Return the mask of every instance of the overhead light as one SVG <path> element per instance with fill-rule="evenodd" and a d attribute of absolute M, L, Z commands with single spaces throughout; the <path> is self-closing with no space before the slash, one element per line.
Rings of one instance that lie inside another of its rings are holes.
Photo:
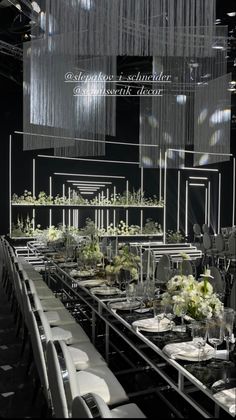
<path fill-rule="evenodd" d="M 230 17 L 232 17 L 236 16 L 236 12 L 229 12 L 226 14 Z"/>

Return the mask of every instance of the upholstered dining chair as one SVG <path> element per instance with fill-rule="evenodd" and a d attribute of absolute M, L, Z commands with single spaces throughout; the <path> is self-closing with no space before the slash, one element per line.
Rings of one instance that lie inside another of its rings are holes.
<path fill-rule="evenodd" d="M 84 395 L 75 397 L 72 403 L 72 418 L 108 418 L 146 418 L 146 417 L 136 404 L 132 403 L 122 405 L 117 407 L 113 409 L 110 409 L 103 399 L 98 395 L 94 393 L 89 393 Z"/>
<path fill-rule="evenodd" d="M 199 224 L 197 223 L 196 222 L 193 226 L 194 240 L 194 242 L 199 241 L 197 242 L 201 242 L 202 236 L 201 228 Z"/>
<path fill-rule="evenodd" d="M 218 294 L 223 300 L 225 293 L 225 283 L 224 278 L 222 274 L 218 268 L 214 266 L 210 266 L 212 267 L 209 267 L 210 272 L 213 279 L 210 278 L 208 279 L 211 284 L 212 284 L 214 292 Z"/>
<path fill-rule="evenodd" d="M 166 283 L 169 279 L 171 277 L 172 269 L 172 264 L 170 256 L 167 254 L 163 254 L 160 259 L 157 265 L 156 271 L 155 273 L 156 283 L 161 285 L 166 284 Z"/>
<path fill-rule="evenodd" d="M 47 364 L 49 383 L 54 411 L 56 418 L 68 418 L 71 414 L 73 399 L 78 395 L 82 395 L 89 392 L 94 392 L 101 396 L 107 404 L 116 404 L 128 401 L 127 395 L 118 381 L 109 369 L 108 367 L 104 366 L 93 371 L 89 369 L 81 371 L 76 371 L 72 358 L 68 349 L 63 341 L 47 342 Z"/>

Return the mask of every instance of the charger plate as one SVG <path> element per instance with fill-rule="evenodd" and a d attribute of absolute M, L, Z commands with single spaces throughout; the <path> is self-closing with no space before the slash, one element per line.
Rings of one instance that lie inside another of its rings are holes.
<path fill-rule="evenodd" d="M 139 308 L 140 304 L 139 302 L 133 302 L 123 301 L 121 302 L 115 302 L 110 304 L 110 308 L 118 310 L 122 310 L 126 311 L 127 310 L 131 310 Z"/>
<path fill-rule="evenodd" d="M 102 286 L 101 287 L 97 287 L 91 288 L 91 292 L 98 295 L 113 295 L 120 294 L 121 292 L 121 290 L 117 288 L 114 287 Z"/>

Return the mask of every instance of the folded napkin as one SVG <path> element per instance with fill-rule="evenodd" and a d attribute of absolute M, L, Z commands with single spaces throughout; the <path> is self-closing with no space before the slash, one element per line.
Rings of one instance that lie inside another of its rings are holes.
<path fill-rule="evenodd" d="M 68 349 L 70 353 L 76 368 L 78 370 L 87 368 L 88 366 L 89 357 L 88 357 L 87 353 L 79 349 L 72 346 L 68 346 L 67 349 Z"/>
<path fill-rule="evenodd" d="M 141 329 L 147 331 L 151 331 L 156 332 L 167 331 L 169 328 L 170 330 L 170 322 L 167 318 L 163 318 L 159 323 L 159 329 L 158 327 L 158 323 L 157 319 L 153 318 L 149 318 L 145 319 L 142 319 L 134 321 L 132 324 L 133 327 L 137 327 Z"/>
<path fill-rule="evenodd" d="M 192 341 L 187 342 L 171 343 L 164 346 L 163 351 L 167 356 L 173 359 L 180 359 L 185 360 L 198 361 L 198 348 L 194 345 Z M 203 349 L 201 349 L 201 360 L 207 360 L 213 357 L 214 353 L 214 349 L 209 345 L 207 343 Z"/>
<path fill-rule="evenodd" d="M 228 389 L 218 392 L 214 394 L 214 398 L 218 401 L 223 404 L 228 408 L 230 413 L 236 415 L 236 387 L 233 388 L 229 389 Z"/>
<path fill-rule="evenodd" d="M 89 372 L 83 371 L 81 371 L 77 373 L 77 383 L 78 387 L 79 395 L 83 395 L 91 392 L 97 394 L 107 403 L 109 403 L 110 399 L 110 394 L 109 389 L 104 379 L 96 375 Z"/>

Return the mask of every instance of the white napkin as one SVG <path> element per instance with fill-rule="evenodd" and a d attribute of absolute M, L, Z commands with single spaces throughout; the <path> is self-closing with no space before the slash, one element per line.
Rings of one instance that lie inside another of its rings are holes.
<path fill-rule="evenodd" d="M 87 368 L 88 366 L 89 357 L 88 357 L 87 353 L 79 349 L 72 346 L 68 346 L 67 349 L 68 349 L 70 353 L 76 368 L 78 370 Z"/>
<path fill-rule="evenodd" d="M 197 361 L 198 359 L 198 348 L 194 345 L 192 341 L 188 342 L 171 343 L 164 346 L 163 351 L 167 356 L 173 359 L 178 359 Z M 201 360 L 206 360 L 214 356 L 214 350 L 210 345 L 206 344 L 204 348 L 204 349 L 201 350 Z"/>
<path fill-rule="evenodd" d="M 110 394 L 109 389 L 104 379 L 96 375 L 89 372 L 83 371 L 79 371 L 81 372 L 77 372 L 77 383 L 78 387 L 79 395 L 83 395 L 92 392 L 99 395 L 106 403 L 109 403 L 110 399 Z"/>
<path fill-rule="evenodd" d="M 214 394 L 214 398 L 224 405 L 228 408 L 230 413 L 236 415 L 236 387 L 230 389 L 228 389 L 218 392 Z"/>
<path fill-rule="evenodd" d="M 132 324 L 133 327 L 137 327 L 144 330 L 149 331 L 159 331 L 159 332 L 168 330 L 170 325 L 170 321 L 166 318 L 163 318 L 159 323 L 159 329 L 158 326 L 158 321 L 154 318 L 149 318 L 145 319 L 142 319 L 134 321 Z"/>

